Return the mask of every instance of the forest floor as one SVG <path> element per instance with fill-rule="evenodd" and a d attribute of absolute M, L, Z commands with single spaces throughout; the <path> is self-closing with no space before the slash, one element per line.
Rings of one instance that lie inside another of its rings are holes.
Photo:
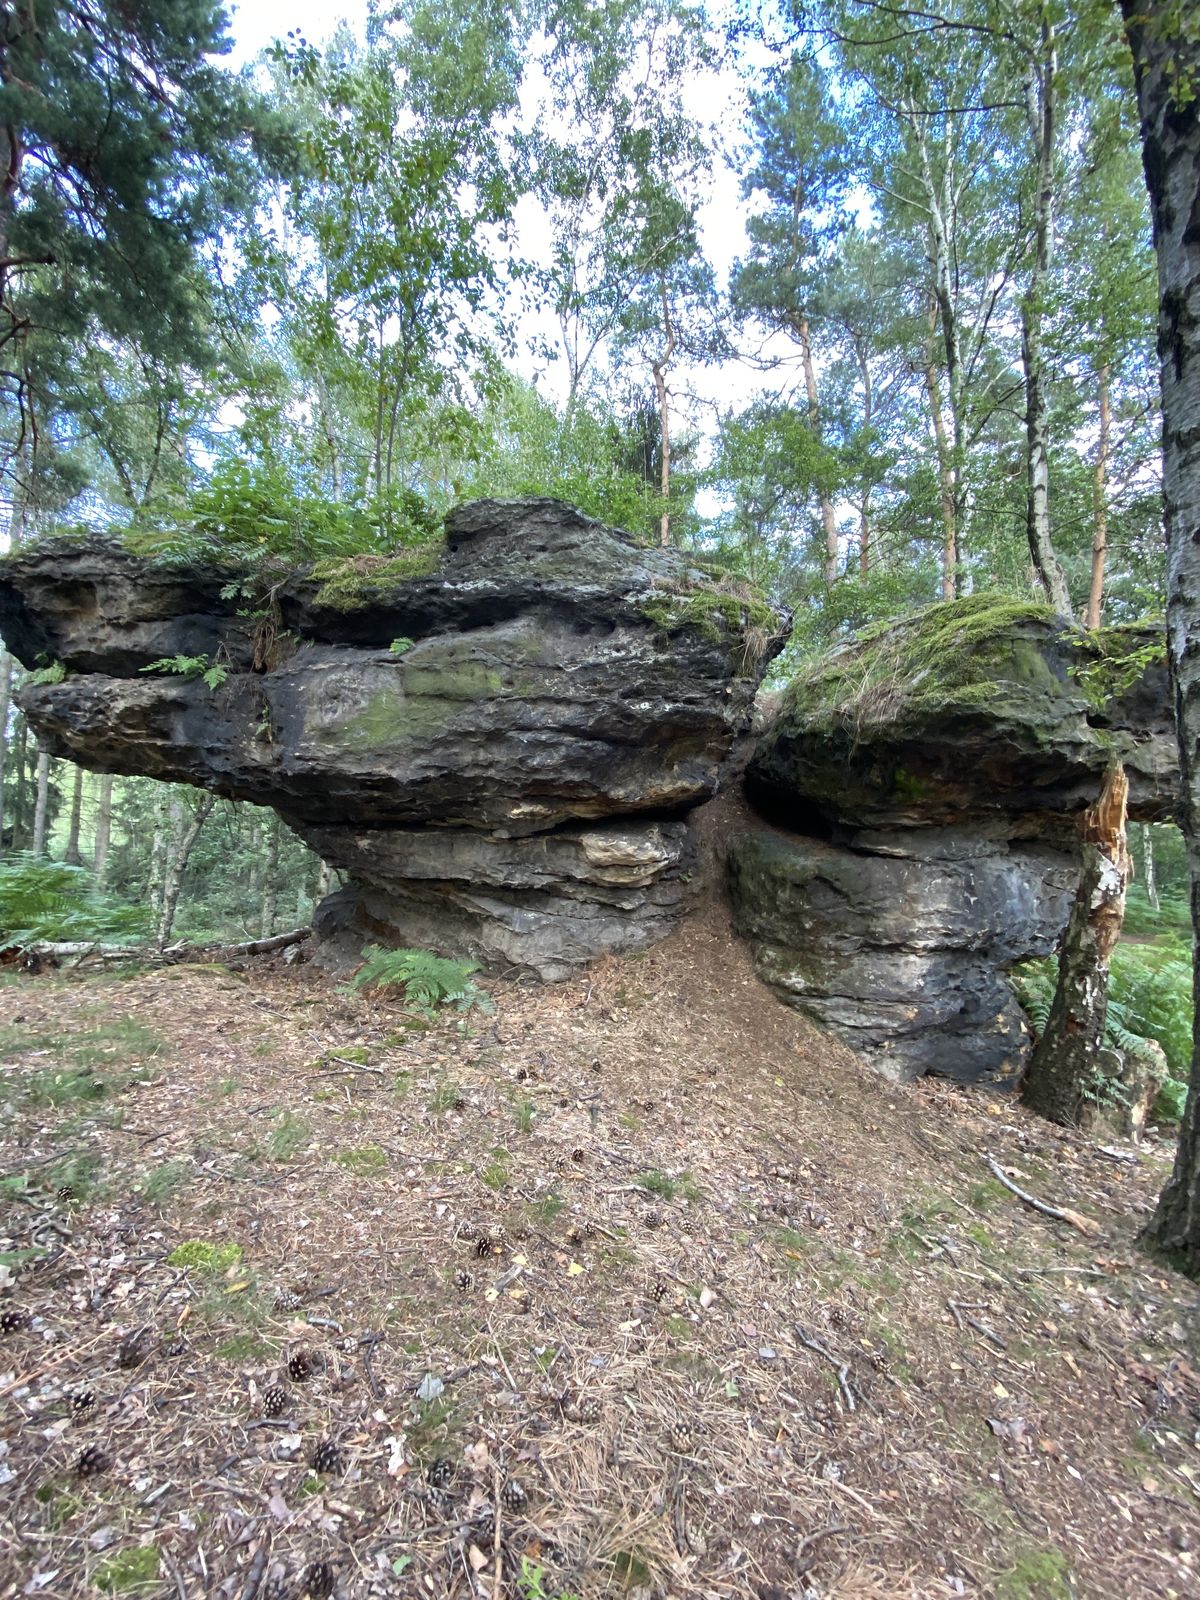
<path fill-rule="evenodd" d="M 996 1091 L 886 1084 L 763 990 L 717 918 L 639 958 L 613 961 L 552 989 L 489 984 L 496 1009 L 412 1028 L 401 1004 L 349 995 L 304 964 L 169 968 L 118 977 L 8 975 L 0 990 L 0 1308 L 24 1323 L 0 1338 L 0 1597 L 321 1595 L 510 1600 L 628 1594 L 680 1600 L 971 1595 L 1016 1600 L 1200 1594 L 1200 1413 L 1195 1288 L 1140 1254 L 1134 1239 L 1168 1170 L 1169 1143 L 1112 1151 L 1036 1120 Z M 1036 1214 L 994 1178 L 987 1155 L 1024 1189 L 1095 1222 L 1095 1234 Z"/>

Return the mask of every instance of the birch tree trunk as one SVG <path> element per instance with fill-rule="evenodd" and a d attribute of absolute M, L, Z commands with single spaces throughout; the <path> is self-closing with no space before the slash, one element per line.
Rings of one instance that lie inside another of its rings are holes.
<path fill-rule="evenodd" d="M 1119 763 L 1108 769 L 1098 802 L 1082 815 L 1082 876 L 1060 949 L 1058 985 L 1045 1029 L 1034 1050 L 1021 1094 L 1026 1105 L 1052 1121 L 1078 1127 L 1103 1096 L 1105 1083 L 1118 1075 L 1103 1070 L 1111 956 L 1120 935 L 1131 865 L 1127 844 L 1128 779 Z"/>
<path fill-rule="evenodd" d="M 1021 307 L 1022 333 L 1022 361 L 1025 379 L 1026 405 L 1027 535 L 1034 570 L 1050 604 L 1063 618 L 1072 618 L 1068 587 L 1052 543 L 1049 486 L 1049 410 L 1042 327 L 1047 277 L 1053 260 L 1058 60 L 1056 38 L 1044 7 L 1041 22 L 1042 53 L 1029 93 L 1030 130 L 1035 149 L 1037 178 L 1034 259 L 1028 289 Z"/>
<path fill-rule="evenodd" d="M 215 804 L 215 797 L 205 793 L 189 820 L 181 800 L 174 798 L 171 803 L 172 822 L 171 841 L 168 851 L 163 884 L 162 900 L 156 934 L 156 946 L 160 950 L 168 943 L 173 928 L 183 877 L 192 851 L 202 829 Z"/>
<path fill-rule="evenodd" d="M 1097 373 L 1098 389 L 1099 425 L 1096 460 L 1093 478 L 1094 512 L 1091 569 L 1088 605 L 1085 616 L 1085 626 L 1092 630 L 1101 626 L 1108 528 L 1107 475 L 1110 448 L 1111 414 L 1108 363 L 1102 362 Z"/>
<path fill-rule="evenodd" d="M 97 805 L 93 863 L 94 878 L 97 888 L 103 887 L 106 877 L 111 838 L 113 780 L 111 774 L 101 775 Z"/>
<path fill-rule="evenodd" d="M 280 835 L 280 824 L 276 815 L 272 814 L 267 824 L 266 841 L 266 854 L 263 869 L 263 888 L 260 919 L 260 938 L 268 938 L 274 930 L 277 902 Z"/>
<path fill-rule="evenodd" d="M 82 767 L 75 767 L 68 827 L 68 837 L 63 860 L 70 865 L 77 866 L 81 865 L 80 844 L 84 774 Z"/>
<path fill-rule="evenodd" d="M 1121 0 L 1134 68 L 1158 270 L 1160 311 L 1158 343 L 1163 422 L 1163 492 L 1168 551 L 1167 617 L 1168 655 L 1174 684 L 1182 784 L 1181 823 L 1190 872 L 1193 927 L 1198 934 L 1194 948 L 1194 982 L 1200 986 L 1200 647 L 1200 375 L 1200 103 L 1194 90 L 1200 81 L 1200 37 L 1185 27 L 1189 9 L 1167 0 Z M 1189 1090 L 1173 1172 L 1145 1234 L 1149 1242 L 1190 1273 L 1200 1273 L 1200 1029 L 1196 1029 Z"/>
<path fill-rule="evenodd" d="M 11 707 L 13 659 L 7 650 L 0 648 L 0 855 L 5 850 L 5 829 L 10 826 L 6 813 L 5 783 L 8 763 L 8 726 Z"/>
<path fill-rule="evenodd" d="M 652 370 L 659 407 L 660 427 L 660 493 L 664 504 L 660 521 L 660 545 L 666 548 L 670 543 L 670 516 L 669 507 L 671 456 L 669 400 L 665 373 L 676 350 L 676 337 L 665 283 L 661 292 L 661 305 L 666 343 L 652 365 Z"/>
<path fill-rule="evenodd" d="M 33 824 L 32 849 L 34 854 L 41 855 L 45 854 L 46 844 L 49 789 L 49 752 L 39 747 L 36 769 L 36 794 Z"/>
<path fill-rule="evenodd" d="M 1150 824 L 1142 823 L 1139 826 L 1142 849 L 1144 886 L 1148 901 L 1154 911 L 1160 911 L 1160 901 L 1157 886 L 1153 831 Z"/>

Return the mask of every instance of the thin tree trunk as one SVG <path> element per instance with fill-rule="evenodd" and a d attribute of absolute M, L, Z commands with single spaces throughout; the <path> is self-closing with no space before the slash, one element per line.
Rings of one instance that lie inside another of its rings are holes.
<path fill-rule="evenodd" d="M 1080 883 L 1060 949 L 1058 985 L 1045 1029 L 1034 1050 L 1022 1092 L 1023 1101 L 1033 1110 L 1058 1123 L 1078 1127 L 1088 1111 L 1104 1098 L 1104 1085 L 1116 1075 L 1104 1072 L 1104 1042 L 1108 1003 L 1109 965 L 1123 923 L 1126 889 L 1132 869 L 1127 846 L 1128 781 L 1123 766 L 1117 763 L 1107 772 L 1098 802 L 1082 815 L 1082 870 Z"/>
<path fill-rule="evenodd" d="M 280 853 L 280 824 L 277 816 L 272 814 L 267 824 L 266 837 L 266 855 L 263 868 L 263 888 L 260 921 L 260 938 L 269 938 L 273 932 L 277 905 L 279 857 Z"/>
<path fill-rule="evenodd" d="M 314 893 L 314 906 L 318 905 L 330 894 L 335 891 L 336 885 L 333 870 L 327 861 L 322 860 L 319 866 Z"/>
<path fill-rule="evenodd" d="M 113 782 L 112 774 L 103 774 L 100 779 L 97 807 L 93 862 L 93 872 L 97 888 L 102 887 L 106 877 L 111 838 Z"/>
<path fill-rule="evenodd" d="M 662 312 L 666 343 L 662 352 L 652 364 L 652 369 L 659 406 L 660 426 L 660 492 L 663 504 L 660 522 L 660 545 L 666 548 L 670 543 L 670 520 L 669 503 L 671 454 L 669 404 L 666 380 L 666 370 L 675 352 L 676 338 L 665 283 L 661 293 Z"/>
<path fill-rule="evenodd" d="M 1153 830 L 1150 824 L 1140 823 L 1139 834 L 1142 848 L 1143 874 L 1144 885 L 1147 898 L 1152 908 L 1156 912 L 1160 910 L 1160 899 L 1157 887 L 1156 867 Z"/>
<path fill-rule="evenodd" d="M 1193 90 L 1200 79 L 1200 37 L 1184 28 L 1188 10 L 1170 0 L 1120 0 L 1135 70 L 1146 180 L 1150 199 L 1159 281 L 1159 350 L 1163 424 L 1163 490 L 1168 552 L 1167 637 L 1175 694 L 1182 786 L 1181 822 L 1191 879 L 1195 993 L 1200 996 L 1200 655 L 1193 643 L 1200 634 L 1200 314 L 1200 216 L 1200 101 Z M 1195 1030 L 1191 1077 L 1174 1169 L 1145 1237 L 1188 1272 L 1200 1273 L 1200 1030 Z"/>
<path fill-rule="evenodd" d="M 818 389 L 812 352 L 809 321 L 806 317 L 799 317 L 794 324 L 800 345 L 810 427 L 817 438 L 821 438 L 821 422 Z M 831 584 L 837 580 L 839 552 L 835 512 L 832 499 L 823 487 L 819 493 L 820 512 L 825 546 L 824 575 L 826 582 Z"/>
<path fill-rule="evenodd" d="M 5 831 L 7 827 L 5 785 L 8 748 L 8 727 L 11 708 L 13 663 L 13 658 L 6 650 L 0 649 L 0 855 L 5 850 Z"/>
<path fill-rule="evenodd" d="M 865 497 L 859 514 L 860 536 L 859 564 L 861 577 L 865 579 L 870 572 L 871 532 L 869 500 Z"/>
<path fill-rule="evenodd" d="M 172 798 L 170 790 L 164 785 L 161 790 L 155 808 L 155 818 L 148 863 L 146 898 L 156 928 L 161 917 L 170 831 Z"/>
<path fill-rule="evenodd" d="M 202 829 L 215 804 L 215 796 L 205 794 L 189 820 L 185 822 L 182 802 L 174 797 L 171 807 L 173 824 L 171 846 L 168 853 L 164 877 L 162 901 L 156 933 L 156 946 L 160 950 L 168 943 L 174 923 L 183 877 L 192 851 Z"/>
<path fill-rule="evenodd" d="M 36 770 L 36 796 L 33 825 L 32 848 L 34 854 L 40 855 L 46 854 L 49 787 L 50 757 L 48 752 L 39 746 Z"/>
<path fill-rule="evenodd" d="M 1022 303 L 1022 355 L 1026 396 L 1027 536 L 1035 572 L 1050 604 L 1066 619 L 1072 616 L 1067 582 L 1052 545 L 1049 480 L 1049 410 L 1043 340 L 1043 295 L 1054 252 L 1055 163 L 1057 132 L 1057 48 L 1055 36 L 1043 3 L 1041 30 L 1042 54 L 1036 78 L 1030 92 L 1030 130 L 1035 152 L 1037 177 L 1034 259 L 1028 290 Z"/>
<path fill-rule="evenodd" d="M 942 570 L 942 598 L 948 600 L 956 599 L 958 590 L 958 574 L 957 499 L 953 458 L 945 423 L 940 385 L 932 347 L 937 315 L 936 305 L 929 312 L 930 344 L 927 350 L 924 372 L 926 393 L 928 397 L 937 455 L 940 498 L 943 527 Z"/>
<path fill-rule="evenodd" d="M 75 767 L 68 827 L 68 837 L 63 860 L 70 865 L 77 866 L 81 865 L 80 843 L 84 774 L 83 768 Z"/>
<path fill-rule="evenodd" d="M 1094 513 L 1090 587 L 1085 623 L 1089 629 L 1097 629 L 1101 625 L 1108 528 L 1107 475 L 1110 444 L 1111 417 L 1108 362 L 1102 362 L 1098 370 L 1099 431 L 1093 481 Z"/>

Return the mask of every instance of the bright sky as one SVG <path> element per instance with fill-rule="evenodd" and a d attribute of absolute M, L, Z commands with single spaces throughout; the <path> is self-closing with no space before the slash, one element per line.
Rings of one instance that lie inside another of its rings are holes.
<path fill-rule="evenodd" d="M 328 39 L 343 18 L 361 34 L 367 15 L 367 0 L 363 0 L 261 0 L 257 3 L 230 4 L 234 51 L 228 59 L 234 65 L 249 64 L 274 40 L 294 29 L 316 46 Z M 675 369 L 672 379 L 676 408 L 692 415 L 690 419 L 706 433 L 711 426 L 714 410 L 745 404 L 764 383 L 763 376 L 738 363 L 719 369 Z M 722 162 L 717 165 L 710 194 L 701 212 L 701 227 L 706 253 L 723 283 L 734 261 L 745 252 L 744 206 L 735 175 Z M 744 91 L 736 74 L 726 69 L 691 88 L 689 109 L 697 116 L 718 121 L 726 144 L 736 142 L 742 125 Z M 522 207 L 518 214 L 519 243 L 531 256 L 539 253 L 540 214 L 535 207 Z M 540 386 L 549 392 L 562 366 L 544 376 Z M 531 360 L 519 359 L 517 365 L 526 377 L 535 377 Z M 551 340 L 556 335 L 552 322 L 537 329 Z M 652 383 L 648 372 L 633 378 L 648 390 Z"/>

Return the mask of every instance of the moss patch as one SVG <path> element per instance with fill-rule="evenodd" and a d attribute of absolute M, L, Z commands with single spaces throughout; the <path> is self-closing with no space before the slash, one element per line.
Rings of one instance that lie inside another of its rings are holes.
<path fill-rule="evenodd" d="M 317 603 L 342 612 L 387 602 L 399 589 L 412 580 L 432 576 L 437 570 L 445 553 L 445 542 L 439 539 L 389 556 L 363 555 L 336 558 L 314 565 L 310 575 L 320 586 L 315 597 Z"/>
<path fill-rule="evenodd" d="M 160 1558 L 156 1545 L 145 1545 L 123 1551 L 101 1562 L 95 1570 L 94 1579 L 97 1588 L 106 1593 L 122 1593 L 153 1583 L 159 1578 Z"/>

